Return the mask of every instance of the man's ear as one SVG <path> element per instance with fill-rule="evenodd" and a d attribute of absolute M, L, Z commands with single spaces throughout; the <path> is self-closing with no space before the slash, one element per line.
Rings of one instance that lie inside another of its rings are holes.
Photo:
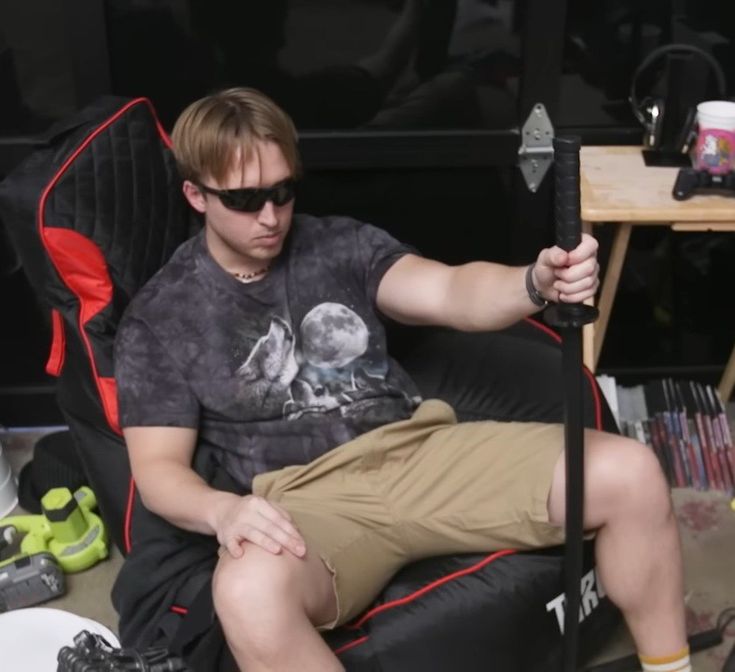
<path fill-rule="evenodd" d="M 201 191 L 195 184 L 188 180 L 184 180 L 182 187 L 182 190 L 185 197 L 191 206 L 197 211 L 201 213 L 206 213 L 206 200 L 203 193 Z"/>

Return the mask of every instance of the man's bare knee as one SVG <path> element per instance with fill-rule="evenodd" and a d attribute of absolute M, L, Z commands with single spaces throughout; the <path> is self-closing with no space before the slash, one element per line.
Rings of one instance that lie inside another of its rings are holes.
<path fill-rule="evenodd" d="M 642 508 L 655 514 L 668 513 L 670 506 L 669 489 L 657 458 L 650 448 L 632 440 L 621 437 L 615 437 L 613 450 L 607 452 L 593 470 L 592 478 L 614 501 L 617 507 L 629 507 L 640 510 Z"/>
<path fill-rule="evenodd" d="M 297 558 L 286 551 L 275 555 L 253 544 L 246 543 L 242 558 L 234 558 L 228 554 L 223 554 L 217 566 L 213 580 L 213 599 L 216 612 L 223 623 L 234 618 L 240 627 L 244 627 L 251 618 L 259 624 L 264 624 L 264 616 L 268 615 L 267 621 L 275 624 L 280 620 L 302 614 L 315 623 L 326 621 L 334 609 L 334 599 L 329 572 L 318 557 Z"/>
<path fill-rule="evenodd" d="M 644 516 L 648 519 L 665 519 L 672 513 L 668 486 L 657 458 L 651 449 L 629 438 L 598 432 L 588 432 L 586 436 L 585 481 L 585 523 L 588 529 L 594 529 L 622 516 L 637 516 L 642 523 Z M 549 504 L 550 519 L 558 524 L 564 524 L 564 460 L 562 456 L 557 464 Z"/>

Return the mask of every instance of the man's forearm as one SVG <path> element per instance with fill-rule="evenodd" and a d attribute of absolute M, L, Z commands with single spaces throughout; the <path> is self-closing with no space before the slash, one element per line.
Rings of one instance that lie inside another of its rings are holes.
<path fill-rule="evenodd" d="M 539 310 L 539 307 L 532 302 L 526 289 L 525 278 L 527 267 L 513 267 L 487 262 L 473 262 L 453 268 L 452 278 L 445 299 L 449 326 L 466 331 L 481 331 L 502 329 Z"/>
<path fill-rule="evenodd" d="M 189 467 L 164 461 L 147 463 L 145 476 L 136 477 L 136 484 L 146 507 L 178 527 L 203 534 L 216 534 L 215 520 L 220 510 L 239 498 L 238 495 L 214 489 Z"/>
<path fill-rule="evenodd" d="M 578 247 L 568 252 L 556 247 L 543 249 L 535 261 L 528 288 L 525 280 L 528 266 L 514 267 L 488 262 L 473 262 L 457 266 L 453 266 L 407 253 L 386 271 L 378 286 L 377 305 L 383 314 L 402 323 L 420 325 L 441 325 L 467 331 L 485 331 L 502 329 L 539 310 L 540 306 L 531 300 L 531 291 L 539 301 L 582 302 L 594 297 L 598 284 L 599 265 L 596 260 L 597 242 L 585 233 Z"/>

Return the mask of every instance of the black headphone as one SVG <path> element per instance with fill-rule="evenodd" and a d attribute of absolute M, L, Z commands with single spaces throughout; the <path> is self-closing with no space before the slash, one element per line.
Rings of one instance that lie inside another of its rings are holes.
<path fill-rule="evenodd" d="M 643 143 L 645 148 L 652 149 L 659 147 L 661 141 L 665 103 L 663 98 L 648 96 L 639 101 L 637 88 L 639 79 L 652 64 L 662 57 L 670 53 L 689 53 L 700 57 L 709 65 L 715 77 L 719 97 L 724 100 L 727 90 L 726 80 L 723 70 L 711 54 L 696 46 L 676 43 L 661 46 L 651 51 L 640 64 L 635 71 L 632 78 L 629 99 L 634 115 L 644 127 L 644 138 Z M 691 110 L 682 130 L 683 135 L 688 135 L 695 119 L 695 110 Z"/>

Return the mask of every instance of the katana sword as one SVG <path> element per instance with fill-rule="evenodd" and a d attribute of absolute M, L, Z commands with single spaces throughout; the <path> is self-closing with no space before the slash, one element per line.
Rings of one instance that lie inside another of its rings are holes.
<path fill-rule="evenodd" d="M 582 326 L 597 319 L 598 311 L 594 307 L 583 304 L 557 303 L 545 311 L 545 320 L 560 332 L 562 339 L 562 365 L 564 400 L 565 467 L 566 481 L 565 561 L 564 565 L 566 602 L 564 616 L 563 672 L 575 672 L 577 664 L 581 582 L 583 563 L 584 471 L 583 377 L 582 354 Z M 556 245 L 566 251 L 574 250 L 581 241 L 579 157 L 581 142 L 578 136 L 554 138 L 554 148 Z"/>

